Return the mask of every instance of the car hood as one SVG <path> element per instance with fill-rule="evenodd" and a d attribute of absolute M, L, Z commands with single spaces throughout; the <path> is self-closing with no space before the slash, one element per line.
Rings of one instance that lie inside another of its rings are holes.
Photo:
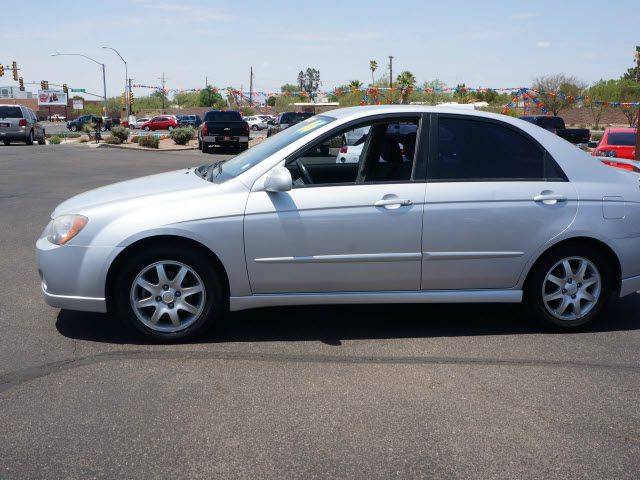
<path fill-rule="evenodd" d="M 165 199 L 167 194 L 175 192 L 186 192 L 199 188 L 209 188 L 214 185 L 197 176 L 192 169 L 182 169 L 112 184 L 82 193 L 71 198 L 58 205 L 52 215 L 54 217 L 65 214 L 76 214 L 85 212 L 89 209 L 131 200 L 160 195 Z"/>

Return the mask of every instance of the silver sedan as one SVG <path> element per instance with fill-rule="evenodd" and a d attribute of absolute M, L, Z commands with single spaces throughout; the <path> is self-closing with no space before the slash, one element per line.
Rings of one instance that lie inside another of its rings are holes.
<path fill-rule="evenodd" d="M 481 112 L 410 106 L 372 106 L 336 110 L 307 119 L 230 160 L 123 182 L 81 194 L 58 205 L 36 246 L 44 300 L 56 308 L 115 313 L 147 336 L 165 341 L 194 335 L 232 310 L 279 305 L 459 302 L 526 302 L 528 313 L 552 329 L 573 330 L 593 321 L 609 297 L 628 295 L 640 289 L 640 191 L 638 174 L 608 166 L 548 131 L 518 119 Z M 344 141 L 354 131 L 366 133 L 356 162 L 335 163 Z"/>

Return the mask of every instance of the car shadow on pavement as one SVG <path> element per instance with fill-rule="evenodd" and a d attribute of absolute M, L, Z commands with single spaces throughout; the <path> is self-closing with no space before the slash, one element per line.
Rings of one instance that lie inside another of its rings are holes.
<path fill-rule="evenodd" d="M 329 345 L 339 346 L 343 340 L 391 339 L 498 335 L 544 334 L 548 332 L 527 319 L 525 309 L 521 305 L 497 304 L 438 304 L 412 305 L 365 305 L 278 307 L 256 309 L 230 313 L 226 319 L 204 334 L 188 343 L 260 342 L 281 341 L 319 341 Z M 121 344 L 152 344 L 117 319 L 105 314 L 61 310 L 55 324 L 60 333 L 69 338 L 98 342 Z M 601 319 L 596 323 L 585 328 L 584 332 L 600 332 L 634 330 L 640 329 L 640 295 L 635 294 L 612 303 L 603 310 Z"/>

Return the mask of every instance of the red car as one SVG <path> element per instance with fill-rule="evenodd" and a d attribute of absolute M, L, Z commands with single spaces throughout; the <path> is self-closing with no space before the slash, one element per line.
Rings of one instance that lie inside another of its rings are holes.
<path fill-rule="evenodd" d="M 602 139 L 592 154 L 593 156 L 634 160 L 636 151 L 636 128 L 610 128 L 605 131 Z"/>
<path fill-rule="evenodd" d="M 172 116 L 159 116 L 155 117 L 141 125 L 141 129 L 146 131 L 165 130 L 173 130 L 174 128 L 178 128 L 178 124 L 176 118 Z"/>

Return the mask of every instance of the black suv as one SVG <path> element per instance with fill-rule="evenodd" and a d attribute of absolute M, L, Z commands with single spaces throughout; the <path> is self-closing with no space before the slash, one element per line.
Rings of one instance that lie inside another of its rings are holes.
<path fill-rule="evenodd" d="M 110 130 L 113 122 L 110 118 L 104 117 L 99 117 L 95 115 L 88 114 L 79 117 L 71 121 L 67 122 L 67 127 L 70 131 L 74 132 L 78 131 L 82 129 L 83 125 L 90 123 L 96 124 L 101 123 L 101 131 L 105 131 Z"/>

